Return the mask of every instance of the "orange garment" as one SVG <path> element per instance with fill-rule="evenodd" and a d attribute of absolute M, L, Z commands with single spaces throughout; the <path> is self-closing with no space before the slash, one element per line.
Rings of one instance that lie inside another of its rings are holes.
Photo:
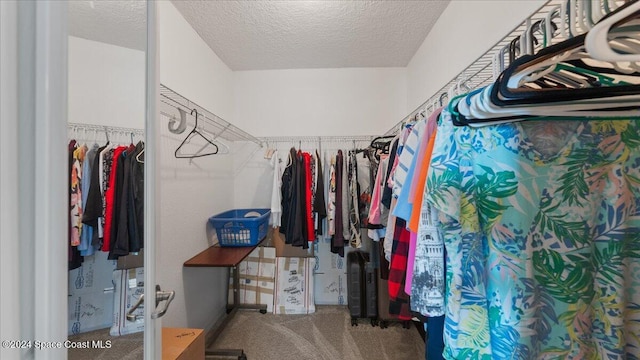
<path fill-rule="evenodd" d="M 416 185 L 417 190 L 413 202 L 412 214 L 408 226 L 409 230 L 418 234 L 418 230 L 424 194 L 424 190 L 434 145 L 437 129 L 431 133 L 425 152 L 422 163 L 420 165 L 420 172 L 418 177 L 418 181 Z"/>

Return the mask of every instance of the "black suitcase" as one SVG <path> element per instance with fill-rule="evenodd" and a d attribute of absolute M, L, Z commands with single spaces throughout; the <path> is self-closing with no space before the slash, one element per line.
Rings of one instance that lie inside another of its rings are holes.
<path fill-rule="evenodd" d="M 378 306 L 377 294 L 377 272 L 373 265 L 369 260 L 369 253 L 356 250 L 348 253 L 347 258 L 347 276 L 348 306 L 350 313 L 352 326 L 358 326 L 358 318 L 369 318 L 372 326 L 377 325 Z"/>

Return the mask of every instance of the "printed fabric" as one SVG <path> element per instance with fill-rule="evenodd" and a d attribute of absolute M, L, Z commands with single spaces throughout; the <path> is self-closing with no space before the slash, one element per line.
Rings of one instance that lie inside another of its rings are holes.
<path fill-rule="evenodd" d="M 335 222 L 336 200 L 336 176 L 335 157 L 331 156 L 329 161 L 330 165 L 329 172 L 329 182 L 328 193 L 327 210 L 328 236 L 333 236 L 335 233 Z"/>
<path fill-rule="evenodd" d="M 446 359 L 640 359 L 640 182 L 640 122 L 629 120 L 550 120 L 518 122 L 478 128 L 452 127 L 449 113 L 443 112 L 442 124 L 438 130 L 425 197 L 438 211 L 446 248 L 446 320 L 444 334 Z"/>
<path fill-rule="evenodd" d="M 83 212 L 82 193 L 82 187 L 81 187 L 83 171 L 83 164 L 87 148 L 87 147 L 83 145 L 76 148 L 73 153 L 73 163 L 71 171 L 71 193 L 70 201 L 71 209 L 70 213 L 71 225 L 71 236 L 70 240 L 71 246 L 76 246 L 80 245 L 80 241 L 82 229 L 82 216 Z"/>

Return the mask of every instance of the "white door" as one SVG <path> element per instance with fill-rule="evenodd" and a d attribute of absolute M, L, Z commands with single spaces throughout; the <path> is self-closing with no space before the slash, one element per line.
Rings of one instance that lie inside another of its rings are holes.
<path fill-rule="evenodd" d="M 68 63 L 67 51 L 69 22 L 66 1 L 37 1 L 33 2 L 4 0 L 0 2 L 0 167 L 0 253 L 1 259 L 0 284 L 3 294 L 0 304 L 0 339 L 3 343 L 0 349 L 0 359 L 66 359 L 67 322 L 68 318 L 67 289 L 68 280 L 66 239 L 67 235 L 67 216 L 63 210 L 68 204 L 65 188 L 68 181 L 66 164 Z M 146 105 L 145 210 L 145 284 L 155 284 L 155 242 L 157 190 L 156 149 L 158 134 L 156 125 L 156 98 L 159 88 L 157 70 L 156 3 L 147 1 Z M 154 306 L 145 306 L 144 358 L 156 360 L 161 354 L 161 326 L 154 300 L 148 302 Z M 145 286 L 145 299 L 156 299 L 155 285 Z M 160 301 L 161 308 L 167 305 L 167 301 Z"/>

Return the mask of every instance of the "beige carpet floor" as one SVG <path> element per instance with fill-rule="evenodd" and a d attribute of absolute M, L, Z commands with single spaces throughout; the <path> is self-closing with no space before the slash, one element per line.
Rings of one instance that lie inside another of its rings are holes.
<path fill-rule="evenodd" d="M 111 349 L 69 349 L 68 354 L 68 360 L 136 360 L 143 359 L 143 332 L 123 336 L 113 337 L 109 335 L 109 328 L 98 330 L 71 336 L 69 336 L 69 340 L 76 341 L 111 340 Z"/>
<path fill-rule="evenodd" d="M 242 348 L 250 360 L 424 360 L 425 345 L 418 331 L 413 325 L 410 329 L 404 329 L 400 323 L 390 323 L 388 328 L 372 327 L 368 320 L 360 320 L 358 326 L 351 326 L 351 320 L 346 306 L 317 306 L 317 313 L 306 315 L 284 315 L 262 314 L 256 311 L 239 311 L 228 325 L 214 344 L 213 348 Z M 107 329 L 68 337 L 73 341 L 96 340 L 112 340 L 112 349 L 69 349 L 69 360 L 83 360 L 87 359 L 106 360 L 135 360 L 143 358 L 143 337 L 142 333 L 116 337 L 110 337 Z M 211 359 L 234 359 L 220 357 Z"/>
<path fill-rule="evenodd" d="M 318 306 L 316 313 L 308 315 L 275 315 L 249 311 L 239 311 L 217 341 L 213 344 L 213 348 L 242 348 L 249 360 L 425 360 L 425 345 L 417 329 L 413 326 L 409 329 L 404 329 L 400 323 L 391 323 L 388 328 L 372 327 L 368 320 L 360 320 L 358 326 L 351 326 L 351 320 L 346 306 Z"/>

